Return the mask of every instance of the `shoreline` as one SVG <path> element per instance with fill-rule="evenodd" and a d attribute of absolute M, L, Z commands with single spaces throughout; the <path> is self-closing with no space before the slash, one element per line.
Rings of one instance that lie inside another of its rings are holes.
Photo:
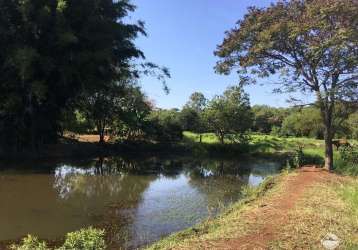
<path fill-rule="evenodd" d="M 214 218 L 210 219 L 190 228 L 170 235 L 148 246 L 145 250 L 190 249 L 300 249 L 320 248 L 322 240 L 328 232 L 338 236 L 341 246 L 351 249 L 358 247 L 358 233 L 353 229 L 358 227 L 358 213 L 356 201 L 353 195 L 358 195 L 358 179 L 346 176 L 342 176 L 309 166 L 297 170 L 284 172 L 276 176 L 268 178 L 255 190 L 249 191 L 249 196 L 245 199 L 236 203 L 225 212 Z M 325 213 L 317 214 L 317 210 L 326 209 Z M 333 220 L 335 224 L 331 225 Z"/>

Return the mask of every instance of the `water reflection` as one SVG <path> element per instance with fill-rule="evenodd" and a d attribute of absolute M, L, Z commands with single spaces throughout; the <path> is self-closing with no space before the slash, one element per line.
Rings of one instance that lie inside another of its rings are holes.
<path fill-rule="evenodd" d="M 163 159 L 155 157 L 143 159 L 128 159 L 121 157 L 112 157 L 78 162 L 46 163 L 20 167 L 15 170 L 11 168 L 2 167 L 0 174 L 0 198 L 2 202 L 0 209 L 0 240 L 16 239 L 28 233 L 35 234 L 43 238 L 55 239 L 61 237 L 66 233 L 93 224 L 107 229 L 107 240 L 111 246 L 116 247 L 133 248 L 150 242 L 170 233 L 190 226 L 209 216 L 215 215 L 221 208 L 240 198 L 240 191 L 243 185 L 257 185 L 266 176 L 278 172 L 279 163 L 265 161 L 245 162 L 226 160 L 200 160 L 189 158 L 169 158 Z"/>

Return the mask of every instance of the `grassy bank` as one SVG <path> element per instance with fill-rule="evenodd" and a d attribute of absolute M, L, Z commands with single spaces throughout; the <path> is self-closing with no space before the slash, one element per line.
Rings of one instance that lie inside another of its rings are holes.
<path fill-rule="evenodd" d="M 269 242 L 269 249 L 322 249 L 320 241 L 327 233 L 336 234 L 339 238 L 342 249 L 357 249 L 358 245 L 358 205 L 358 181 L 350 177 L 341 177 L 331 174 L 326 181 L 317 183 L 307 188 L 295 206 L 289 212 L 289 217 L 275 234 L 275 240 Z M 227 246 L 238 243 L 234 239 L 242 239 L 258 232 L 262 226 L 266 224 L 265 217 L 260 215 L 266 206 L 274 206 L 278 199 L 285 195 L 289 184 L 288 180 L 295 177 L 296 172 L 282 174 L 276 177 L 267 179 L 261 186 L 254 190 L 248 190 L 247 198 L 235 204 L 224 213 L 216 218 L 210 219 L 198 225 L 178 233 L 171 235 L 148 247 L 147 250 L 172 249 L 196 249 L 219 248 L 221 242 Z M 253 221 L 252 213 L 256 214 L 259 219 Z"/>
<path fill-rule="evenodd" d="M 202 134 L 202 142 L 199 141 L 200 135 L 189 132 L 184 132 L 182 141 L 168 142 L 136 141 L 132 142 L 110 142 L 103 144 L 97 143 L 95 135 L 83 135 L 73 138 L 67 137 L 61 138 L 58 144 L 44 146 L 36 152 L 25 152 L 13 154 L 0 154 L 1 159 L 11 158 L 18 159 L 20 155 L 23 158 L 52 158 L 89 157 L 108 156 L 121 154 L 150 155 L 156 154 L 189 155 L 193 155 L 196 157 L 237 157 L 254 156 L 280 158 L 284 160 L 295 152 L 299 147 L 302 147 L 308 162 L 312 164 L 323 164 L 323 149 L 324 141 L 310 138 L 297 138 L 293 137 L 285 138 L 270 135 L 254 134 L 249 135 L 247 143 L 236 143 L 226 140 L 225 144 L 221 144 L 214 133 L 206 133 Z M 358 144 L 356 141 L 352 141 L 353 144 Z"/>

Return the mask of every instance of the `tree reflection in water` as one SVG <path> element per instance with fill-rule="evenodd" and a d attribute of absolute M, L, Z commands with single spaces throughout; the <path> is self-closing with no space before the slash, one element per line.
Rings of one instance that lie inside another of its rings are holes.
<path fill-rule="evenodd" d="M 70 161 L 52 164 L 46 162 L 46 167 L 36 164 L 19 169 L 8 171 L 0 171 L 0 176 L 3 180 L 0 184 L 0 199 L 6 202 L 7 206 L 0 206 L 0 240 L 13 239 L 27 233 L 37 234 L 41 238 L 56 238 L 61 237 L 67 232 L 91 225 L 105 228 L 107 233 L 107 241 L 110 247 L 117 248 L 134 248 L 148 243 L 165 235 L 192 225 L 219 211 L 222 207 L 240 198 L 241 188 L 245 185 L 255 183 L 265 176 L 277 172 L 278 164 L 265 162 L 246 162 L 230 160 L 196 159 L 189 157 L 156 157 L 138 158 L 113 157 L 79 161 Z M 20 226 L 24 231 L 19 231 Z"/>

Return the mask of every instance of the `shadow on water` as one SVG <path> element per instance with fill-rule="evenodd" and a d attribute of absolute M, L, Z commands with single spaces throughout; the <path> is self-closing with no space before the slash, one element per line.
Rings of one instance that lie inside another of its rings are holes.
<path fill-rule="evenodd" d="M 153 157 L 138 159 L 118 157 L 87 160 L 48 162 L 2 163 L 0 167 L 0 199 L 4 205 L 0 206 L 0 241 L 15 240 L 29 233 L 47 239 L 55 240 L 60 239 L 68 232 L 92 225 L 106 229 L 108 246 L 130 249 L 147 244 L 168 234 L 191 226 L 210 216 L 214 216 L 225 207 L 241 198 L 242 185 L 257 185 L 267 176 L 277 173 L 280 167 L 280 163 L 264 160 L 246 161 L 203 159 L 176 157 L 167 158 Z"/>

